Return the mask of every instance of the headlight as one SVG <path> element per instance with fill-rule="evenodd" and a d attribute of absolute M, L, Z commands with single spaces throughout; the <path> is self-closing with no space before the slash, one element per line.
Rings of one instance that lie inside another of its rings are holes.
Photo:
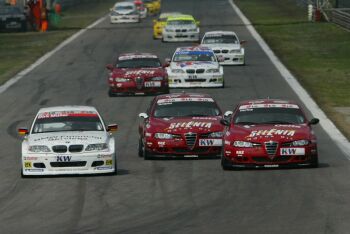
<path fill-rule="evenodd" d="M 132 79 L 126 78 L 115 78 L 115 82 L 130 82 L 131 80 Z"/>
<path fill-rule="evenodd" d="M 150 79 L 153 81 L 162 81 L 163 79 L 163 77 L 154 77 Z"/>
<path fill-rule="evenodd" d="M 210 136 L 207 137 L 214 138 L 219 138 L 223 137 L 223 132 L 214 132 L 208 135 Z"/>
<path fill-rule="evenodd" d="M 160 139 L 173 139 L 173 135 L 172 134 L 164 133 L 155 133 L 155 138 Z"/>
<path fill-rule="evenodd" d="M 221 71 L 218 69 L 209 69 L 205 72 L 210 73 L 218 73 Z"/>
<path fill-rule="evenodd" d="M 232 50 L 230 50 L 230 53 L 240 53 L 242 51 L 240 49 L 236 50 L 238 49 L 234 50 L 236 49 Z"/>
<path fill-rule="evenodd" d="M 85 151 L 99 151 L 106 150 L 108 149 L 108 145 L 105 143 L 101 143 L 99 144 L 90 144 L 86 147 Z"/>
<path fill-rule="evenodd" d="M 309 141 L 307 140 L 296 140 L 298 141 L 294 141 L 290 144 L 293 146 L 305 146 L 309 144 Z"/>
<path fill-rule="evenodd" d="M 28 151 L 37 153 L 44 152 L 50 152 L 50 149 L 45 145 L 31 145 L 33 146 L 29 146 Z"/>
<path fill-rule="evenodd" d="M 185 72 L 181 69 L 172 69 L 171 72 L 174 73 L 179 73 L 177 74 L 182 73 L 183 73 Z"/>
<path fill-rule="evenodd" d="M 253 143 L 249 142 L 241 141 L 234 141 L 233 144 L 234 147 L 239 147 L 246 148 L 253 147 Z"/>

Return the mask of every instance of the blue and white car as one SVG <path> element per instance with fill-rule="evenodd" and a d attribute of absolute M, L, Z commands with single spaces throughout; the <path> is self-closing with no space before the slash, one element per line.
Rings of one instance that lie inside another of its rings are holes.
<path fill-rule="evenodd" d="M 115 139 L 111 133 L 117 130 L 117 124 L 105 126 L 105 125 L 100 115 L 94 107 L 84 106 L 60 106 L 40 109 L 34 120 L 30 130 L 23 128 L 18 129 L 19 134 L 24 137 L 22 144 L 22 155 L 21 160 L 22 170 L 22 177 L 31 176 L 73 174 L 86 174 L 117 173 L 117 162 L 115 148 Z"/>
<path fill-rule="evenodd" d="M 211 32 L 206 32 L 201 41 L 201 45 L 211 48 L 219 59 L 223 60 L 219 63 L 222 65 L 245 65 L 245 50 L 242 44 L 246 41 L 240 41 L 238 37 L 235 32 L 229 31 L 209 31 Z"/>
<path fill-rule="evenodd" d="M 169 87 L 174 88 L 206 87 L 224 87 L 224 74 L 223 67 L 219 63 L 218 59 L 214 53 L 210 48 L 206 47 L 198 46 L 193 47 L 183 47 L 177 48 L 170 61 L 170 63 L 167 69 L 169 83 Z"/>

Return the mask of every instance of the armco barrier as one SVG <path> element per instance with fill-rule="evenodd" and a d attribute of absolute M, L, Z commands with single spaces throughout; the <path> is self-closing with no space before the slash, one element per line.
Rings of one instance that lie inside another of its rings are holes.
<path fill-rule="evenodd" d="M 331 20 L 332 22 L 341 26 L 349 30 L 350 30 L 350 8 L 337 8 L 329 10 L 331 11 Z"/>

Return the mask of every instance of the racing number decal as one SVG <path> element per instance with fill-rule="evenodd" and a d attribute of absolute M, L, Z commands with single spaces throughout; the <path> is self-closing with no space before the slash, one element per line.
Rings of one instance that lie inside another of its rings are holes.
<path fill-rule="evenodd" d="M 32 162 L 24 162 L 25 169 L 26 168 L 31 168 L 32 166 Z"/>
<path fill-rule="evenodd" d="M 113 163 L 113 161 L 111 160 L 106 160 L 106 165 L 112 165 Z"/>

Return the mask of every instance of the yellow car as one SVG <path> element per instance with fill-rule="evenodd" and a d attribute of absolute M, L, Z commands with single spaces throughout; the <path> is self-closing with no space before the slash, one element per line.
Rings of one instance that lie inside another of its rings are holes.
<path fill-rule="evenodd" d="M 156 39 L 161 39 L 162 37 L 162 32 L 164 27 L 165 27 L 167 19 L 170 16 L 180 15 L 182 13 L 176 12 L 167 12 L 165 13 L 161 13 L 158 19 L 153 20 L 154 25 L 153 26 L 153 38 Z"/>
<path fill-rule="evenodd" d="M 147 8 L 148 12 L 148 14 L 153 15 L 158 14 L 160 12 L 161 8 L 161 0 L 143 0 L 144 3 L 146 8 Z"/>

